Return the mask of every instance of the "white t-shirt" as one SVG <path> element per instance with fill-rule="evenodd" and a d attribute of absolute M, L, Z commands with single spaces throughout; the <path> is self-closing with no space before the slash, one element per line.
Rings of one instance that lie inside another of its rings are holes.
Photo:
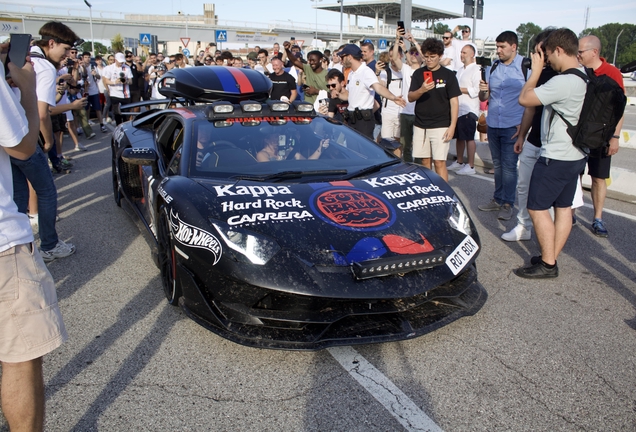
<path fill-rule="evenodd" d="M 472 45 L 475 50 L 475 56 L 478 56 L 477 46 L 469 40 L 466 41 L 453 38 L 452 43 L 455 49 L 455 63 L 456 67 L 452 69 L 457 71 L 462 64 L 463 64 L 461 60 L 461 52 L 464 46 L 468 44 Z"/>
<path fill-rule="evenodd" d="M 573 125 L 577 125 L 588 85 L 579 77 L 572 74 L 562 74 L 552 78 L 546 83 L 535 89 L 535 94 L 544 107 L 541 126 L 541 139 L 542 145 L 540 155 L 546 158 L 565 161 L 573 161 L 583 159 L 586 155 L 572 144 L 572 140 L 567 131 L 567 126 L 558 114 L 552 112 L 555 110 L 562 115 Z"/>
<path fill-rule="evenodd" d="M 87 73 L 86 80 L 88 83 L 88 95 L 95 95 L 100 93 L 98 82 L 101 82 L 100 74 L 97 68 L 91 64 L 87 65 L 89 66 L 83 65 Z M 96 70 L 97 76 L 92 76 L 92 70 Z"/>
<path fill-rule="evenodd" d="M 463 93 L 458 97 L 459 105 L 458 115 L 463 116 L 471 112 L 478 116 L 479 112 L 480 102 L 478 97 L 479 89 L 479 85 L 481 78 L 481 74 L 480 67 L 474 62 L 465 67 L 463 64 L 457 71 L 457 77 L 460 88 L 467 88 L 468 94 Z"/>
<path fill-rule="evenodd" d="M 104 68 L 102 76 L 109 80 L 115 82 L 119 81 L 121 72 L 124 72 L 126 79 L 132 79 L 132 73 L 130 67 L 124 64 L 119 67 L 114 63 Z M 110 97 L 125 99 L 130 98 L 129 84 L 120 83 L 114 85 L 110 84 L 108 85 Z"/>
<path fill-rule="evenodd" d="M 407 104 L 402 110 L 402 114 L 414 115 L 416 101 L 408 102 L 408 95 L 414 69 L 403 60 L 401 71 L 403 81 L 402 84 L 402 95 Z"/>
<path fill-rule="evenodd" d="M 446 45 L 444 48 L 444 53 L 441 59 L 445 59 L 450 58 L 451 62 L 446 66 L 447 68 L 455 71 L 458 70 L 458 65 L 457 60 L 458 56 L 457 54 L 457 50 L 454 44 L 451 41 L 451 45 L 447 47 Z"/>
<path fill-rule="evenodd" d="M 375 92 L 371 86 L 376 83 L 378 83 L 378 79 L 374 72 L 363 62 L 356 71 L 351 70 L 348 76 L 348 81 L 346 87 L 349 93 L 348 102 L 349 100 L 348 111 L 354 111 L 356 107 L 361 110 L 369 109 L 373 109 Z"/>
<path fill-rule="evenodd" d="M 14 147 L 19 144 L 28 132 L 28 122 L 23 108 L 14 93 L 3 78 L 0 84 L 0 128 L 1 132 L 0 139 L 0 253 L 15 246 L 32 242 L 34 239 L 28 218 L 25 214 L 19 213 L 13 198 L 13 183 L 12 170 L 9 156 L 3 147 Z M 0 67 L 4 67 L 0 61 Z"/>
<path fill-rule="evenodd" d="M 31 56 L 31 58 L 36 76 L 36 92 L 38 101 L 45 102 L 51 106 L 56 106 L 56 82 L 57 72 L 55 67 L 47 59 L 34 56 Z M 36 46 L 31 47 L 31 51 L 39 54 L 44 55 L 41 49 Z"/>
<path fill-rule="evenodd" d="M 105 85 L 103 83 L 102 79 L 100 78 L 97 83 L 99 91 L 99 93 L 104 93 L 104 92 L 106 89 Z M 98 75 L 99 73 L 100 77 L 103 76 L 103 71 L 105 68 L 105 66 L 100 67 L 97 67 Z"/>

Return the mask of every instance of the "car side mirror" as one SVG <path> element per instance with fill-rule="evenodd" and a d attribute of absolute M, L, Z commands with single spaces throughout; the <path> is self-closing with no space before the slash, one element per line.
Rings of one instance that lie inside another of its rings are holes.
<path fill-rule="evenodd" d="M 122 153 L 121 157 L 123 161 L 129 164 L 147 166 L 152 166 L 156 164 L 158 158 L 156 153 L 154 149 L 150 148 L 126 148 Z"/>

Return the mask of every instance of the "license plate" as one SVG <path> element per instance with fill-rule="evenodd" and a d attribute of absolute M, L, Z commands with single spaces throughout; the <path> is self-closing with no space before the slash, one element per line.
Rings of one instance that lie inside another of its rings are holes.
<path fill-rule="evenodd" d="M 457 275 L 469 262 L 475 255 L 479 249 L 478 244 L 468 235 L 447 258 L 445 262 L 454 275 Z"/>

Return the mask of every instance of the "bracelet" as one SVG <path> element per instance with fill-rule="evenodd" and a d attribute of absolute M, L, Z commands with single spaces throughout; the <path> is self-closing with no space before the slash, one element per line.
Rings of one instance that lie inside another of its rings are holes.
<path fill-rule="evenodd" d="M 619 139 L 620 139 L 620 136 L 618 135 L 613 135 L 612 138 Z"/>

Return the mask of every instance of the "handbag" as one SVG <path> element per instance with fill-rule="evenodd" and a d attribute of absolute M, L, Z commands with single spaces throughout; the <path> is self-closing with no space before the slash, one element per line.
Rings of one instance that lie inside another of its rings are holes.
<path fill-rule="evenodd" d="M 485 112 L 480 114 L 477 125 L 477 129 L 479 133 L 487 133 L 487 125 Z"/>

